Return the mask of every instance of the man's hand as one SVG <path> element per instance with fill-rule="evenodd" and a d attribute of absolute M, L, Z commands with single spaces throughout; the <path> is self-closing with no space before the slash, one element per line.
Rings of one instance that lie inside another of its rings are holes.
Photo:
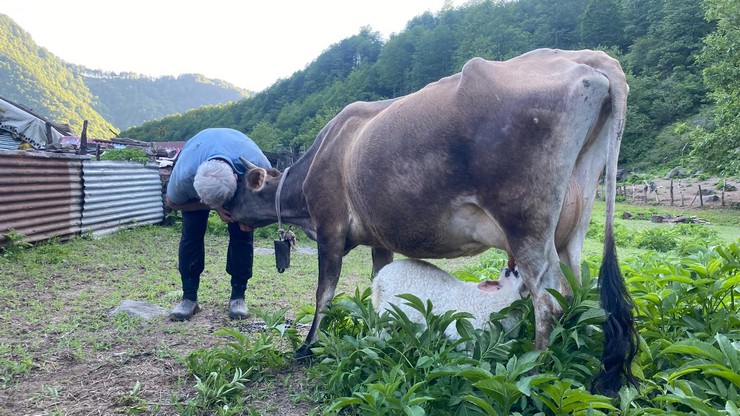
<path fill-rule="evenodd" d="M 222 221 L 227 223 L 234 222 L 234 221 L 231 216 L 230 211 L 226 209 L 222 207 L 220 208 L 215 209 L 219 216 Z"/>

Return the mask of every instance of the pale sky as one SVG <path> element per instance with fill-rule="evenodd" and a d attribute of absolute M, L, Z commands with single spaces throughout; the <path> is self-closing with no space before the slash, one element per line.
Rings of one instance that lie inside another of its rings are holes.
<path fill-rule="evenodd" d="M 222 79 L 236 86 L 254 91 L 260 91 L 302 69 L 331 45 L 358 33 L 363 26 L 369 26 L 387 39 L 391 34 L 402 32 L 408 20 L 427 11 L 438 13 L 446 0 L 208 0 L 201 2 L 178 0 L 125 0 L 121 1 L 91 0 L 2 0 L 0 12 L 8 16 L 31 35 L 35 43 L 65 61 L 90 68 L 116 72 L 133 72 L 149 76 L 178 75 L 186 73 L 199 73 L 209 78 Z M 457 0 L 451 3 L 457 7 L 463 1 Z"/>

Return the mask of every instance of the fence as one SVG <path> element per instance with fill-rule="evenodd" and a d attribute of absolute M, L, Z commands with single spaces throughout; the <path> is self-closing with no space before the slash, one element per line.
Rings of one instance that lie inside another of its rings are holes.
<path fill-rule="evenodd" d="M 725 207 L 725 191 L 734 189 L 725 179 L 721 185 L 710 186 L 706 184 L 686 182 L 670 180 L 663 181 L 663 185 L 658 185 L 654 182 L 645 182 L 641 184 L 618 184 L 617 189 L 617 195 L 621 195 L 631 203 L 657 203 L 683 207 L 703 207 L 707 204 Z"/>
<path fill-rule="evenodd" d="M 95 161 L 86 156 L 49 153 L 0 150 L 0 247 L 9 246 L 16 238 L 29 243 L 54 238 L 62 240 L 86 233 L 97 236 L 138 225 L 159 223 L 164 219 L 163 188 L 158 170 L 155 165 L 145 165 L 128 162 Z"/>

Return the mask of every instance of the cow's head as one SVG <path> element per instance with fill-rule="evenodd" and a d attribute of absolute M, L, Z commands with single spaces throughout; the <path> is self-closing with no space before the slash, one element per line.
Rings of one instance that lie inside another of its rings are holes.
<path fill-rule="evenodd" d="M 233 219 L 252 228 L 257 228 L 277 222 L 277 218 L 275 206 L 275 196 L 281 174 L 278 170 L 273 168 L 267 169 L 256 166 L 245 159 L 240 158 L 247 170 L 243 176 L 239 178 L 236 191 L 232 200 L 225 206 L 231 213 Z"/>

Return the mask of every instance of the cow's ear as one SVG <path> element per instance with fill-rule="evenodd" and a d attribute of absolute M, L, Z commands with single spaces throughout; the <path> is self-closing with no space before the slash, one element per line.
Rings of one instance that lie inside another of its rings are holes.
<path fill-rule="evenodd" d="M 280 176 L 281 174 L 281 172 L 276 169 L 272 168 L 267 170 L 266 171 L 267 175 L 271 177 L 276 178 Z"/>
<path fill-rule="evenodd" d="M 486 280 L 486 281 L 481 282 L 478 284 L 478 288 L 483 291 L 487 292 L 491 292 L 500 290 L 501 288 L 501 284 L 497 281 L 490 280 Z"/>
<path fill-rule="evenodd" d="M 245 175 L 247 186 L 250 190 L 255 191 L 260 191 L 264 186 L 267 173 L 265 169 L 261 168 L 253 168 L 248 171 Z"/>

